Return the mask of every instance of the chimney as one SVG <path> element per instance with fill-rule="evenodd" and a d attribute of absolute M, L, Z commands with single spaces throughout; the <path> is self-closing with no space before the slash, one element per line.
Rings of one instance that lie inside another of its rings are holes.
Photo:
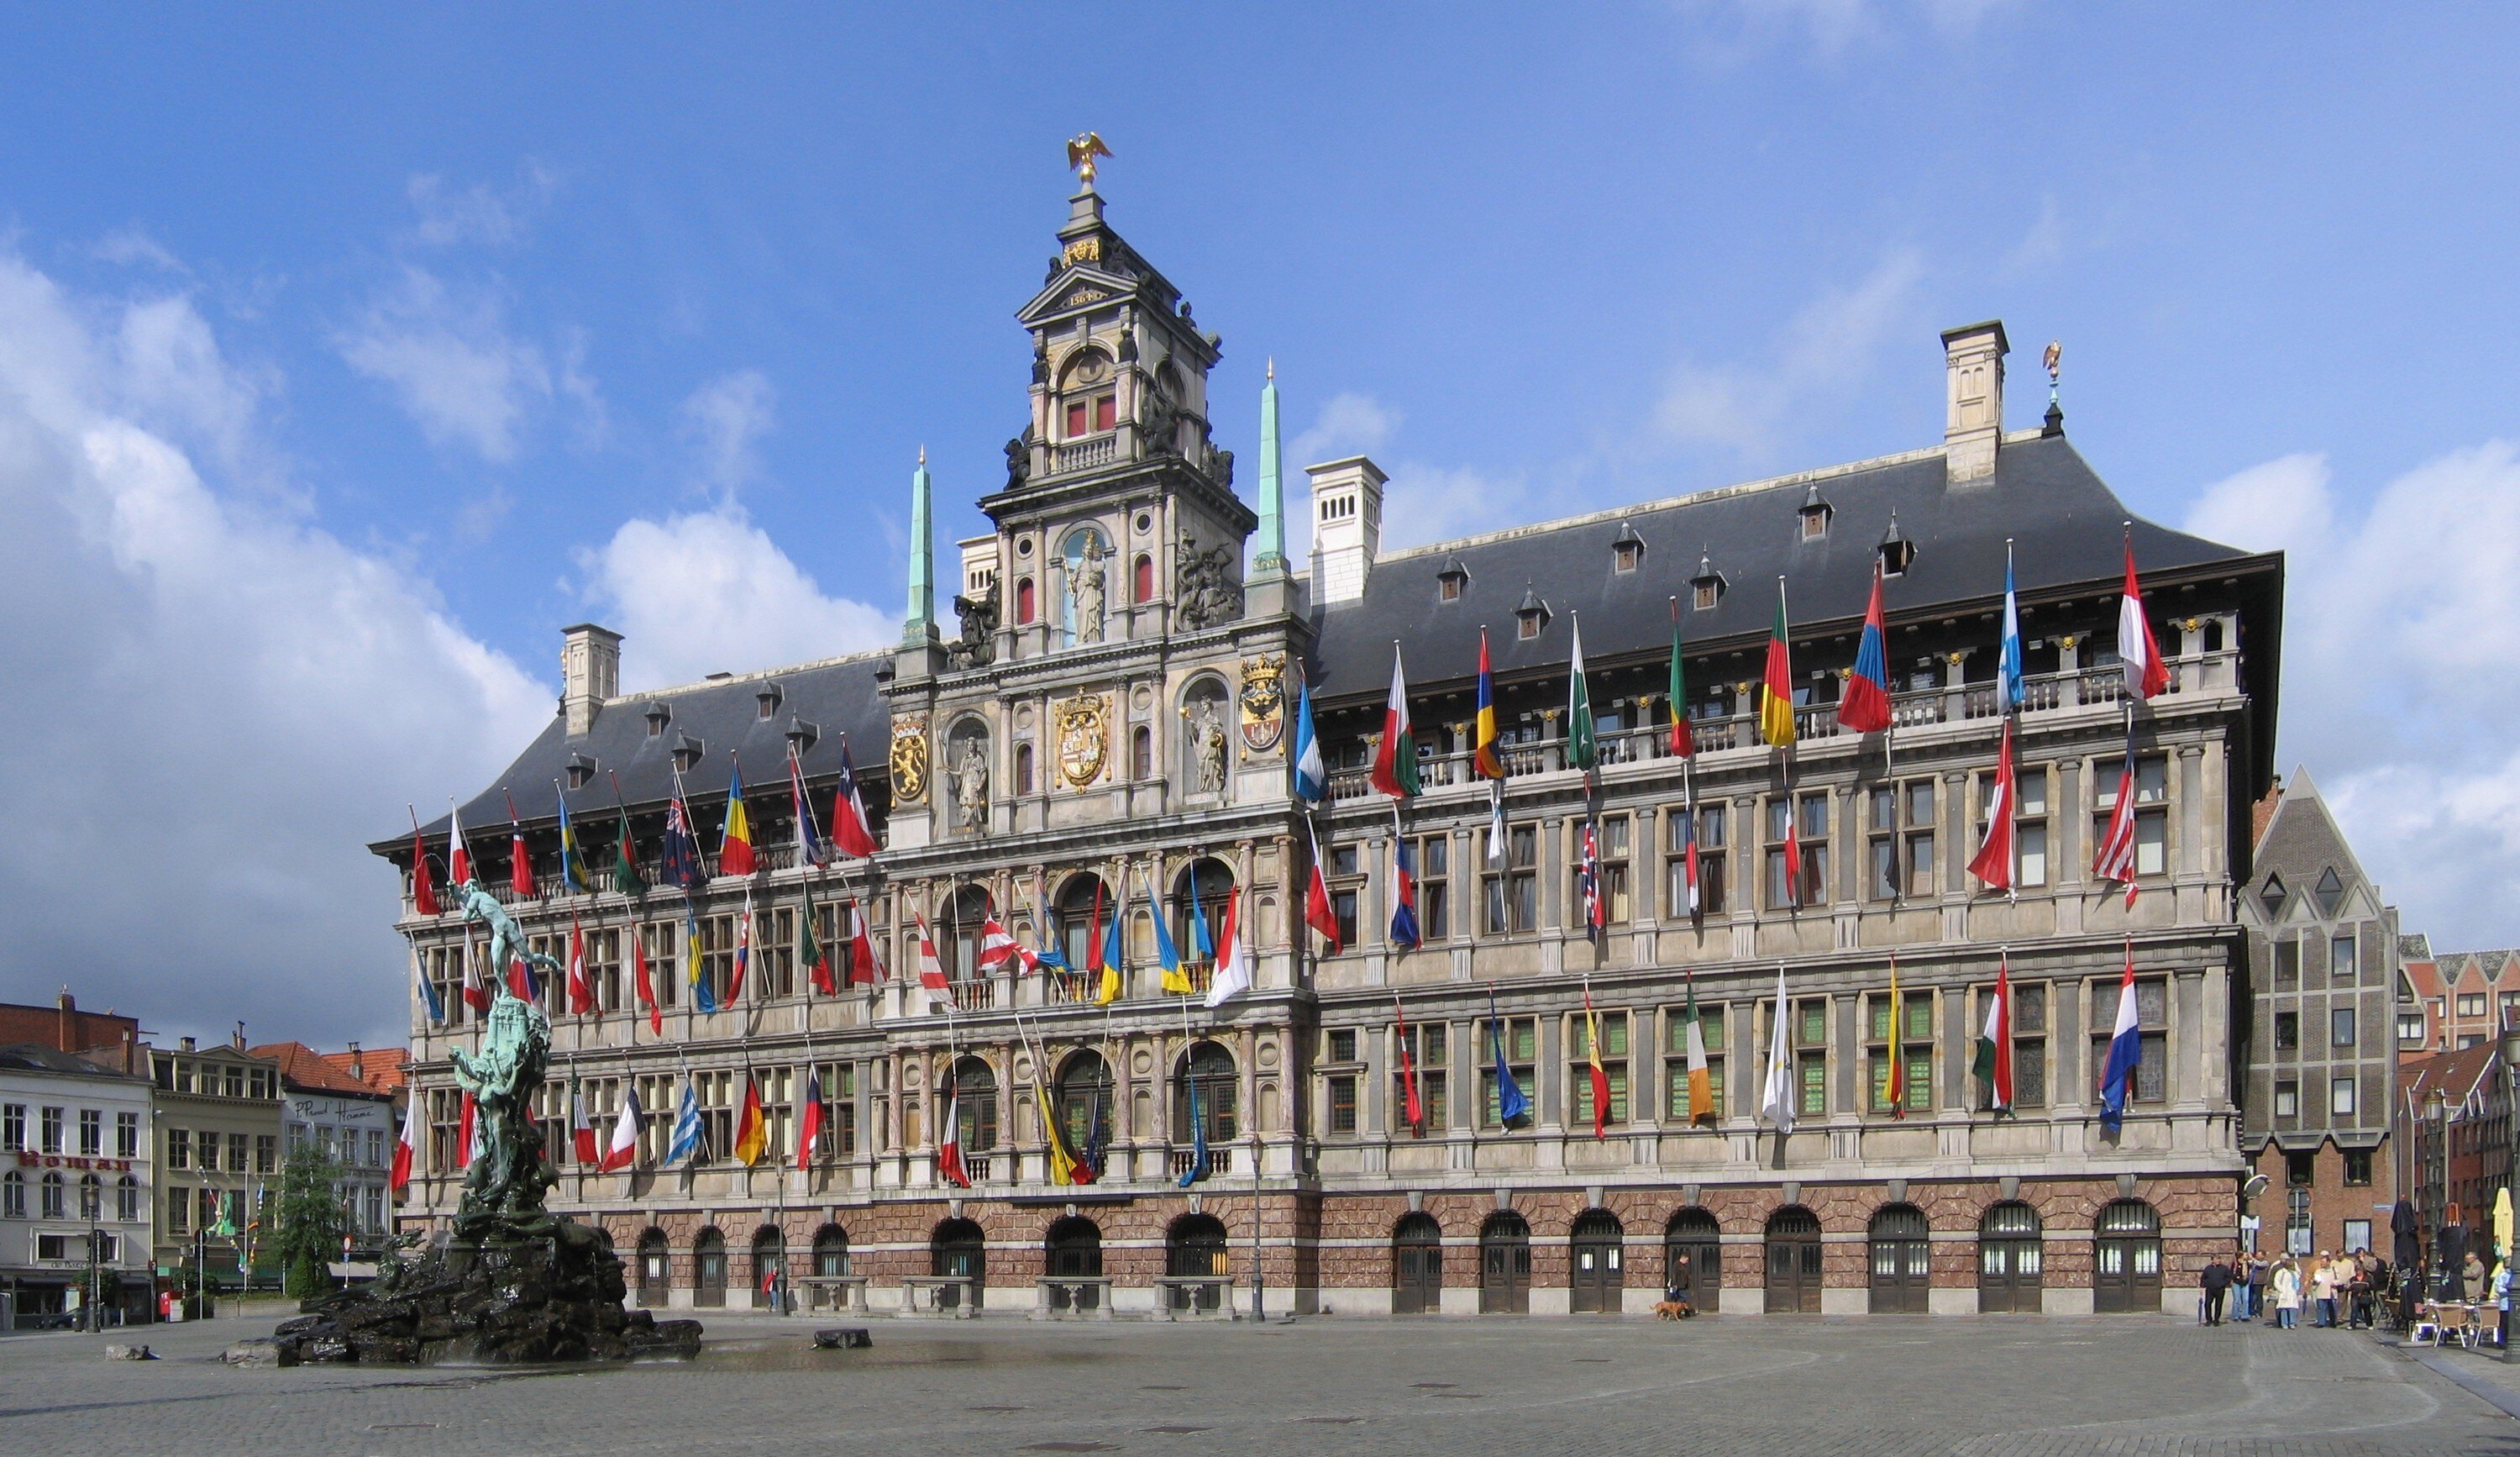
<path fill-rule="evenodd" d="M 236 1023 L 234 1032 L 232 1036 L 232 1045 L 234 1049 L 241 1052 L 245 1050 L 247 1046 L 245 1024 L 241 1020 Z"/>
<path fill-rule="evenodd" d="M 572 738 L 582 737 L 589 731 L 605 701 L 617 695 L 620 635 L 594 623 L 581 623 L 563 629 L 562 663 L 563 678 L 562 707 L 566 717 L 566 734 Z"/>
<path fill-rule="evenodd" d="M 363 1057 L 360 1042 L 350 1041 L 347 1046 L 350 1075 L 355 1079 L 365 1082 Z"/>
<path fill-rule="evenodd" d="M 1366 456 L 1356 456 L 1305 468 L 1311 481 L 1314 566 L 1311 597 L 1318 605 L 1361 599 L 1378 547 L 1382 489 L 1388 477 Z"/>
<path fill-rule="evenodd" d="M 2009 350 L 2002 321 L 1992 320 L 1945 331 L 1941 337 L 1947 354 L 1947 412 L 1946 444 L 1947 480 L 1954 483 L 1989 478 L 1994 475 L 2002 421 L 2003 357 Z"/>
<path fill-rule="evenodd" d="M 191 1053 L 197 1050 L 196 1038 L 189 1035 L 179 1037 L 179 1052 Z"/>
<path fill-rule="evenodd" d="M 60 990 L 58 998 L 58 1025 L 56 1046 L 61 1051 L 73 1053 L 81 1049 L 81 1043 L 73 1040 L 78 1028 L 78 1018 L 74 998 L 66 986 Z"/>

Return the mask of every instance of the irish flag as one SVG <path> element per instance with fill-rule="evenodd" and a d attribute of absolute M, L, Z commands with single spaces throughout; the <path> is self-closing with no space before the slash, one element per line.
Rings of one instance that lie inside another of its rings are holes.
<path fill-rule="evenodd" d="M 1711 1090 L 1711 1071 L 1700 1017 L 1694 1004 L 1693 978 L 1688 981 L 1686 1021 L 1686 1063 L 1689 1119 L 1692 1124 L 1715 1122 L 1717 1114 Z"/>
<path fill-rule="evenodd" d="M 1395 639 L 1393 670 L 1382 734 L 1371 771 L 1371 785 L 1393 798 L 1407 798 L 1419 793 L 1418 769 L 1408 706 L 1408 693 L 1399 644 Z"/>
<path fill-rule="evenodd" d="M 1998 979 L 1988 1003 L 1986 1020 L 1976 1047 L 1972 1074 L 1987 1084 L 1987 1111 L 2002 1115 L 2013 1110 L 2014 1086 L 2011 1041 L 2011 997 L 2008 981 L 2008 958 L 2000 959 Z"/>
<path fill-rule="evenodd" d="M 1784 579 L 1778 577 L 1778 601 L 1766 659 L 1760 714 L 1761 742 L 1774 747 L 1791 747 L 1796 741 Z"/>
<path fill-rule="evenodd" d="M 2119 614 L 2119 652 L 2125 674 L 2125 691 L 2135 699 L 2147 700 L 2168 690 L 2169 676 L 2142 603 L 2132 547 L 2131 524 L 2127 529 L 2125 552 L 2125 574 Z"/>

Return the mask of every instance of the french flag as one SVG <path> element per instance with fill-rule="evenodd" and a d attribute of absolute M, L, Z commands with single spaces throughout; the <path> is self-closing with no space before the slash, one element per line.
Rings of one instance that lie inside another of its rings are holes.
<path fill-rule="evenodd" d="M 2140 1061 L 2140 1040 L 2132 947 L 2129 939 L 2119 1000 L 2103 1072 L 2100 1120 L 2104 1128 L 2112 1132 L 2120 1131 L 2130 1089 Z"/>
<path fill-rule="evenodd" d="M 621 1108 L 608 1146 L 604 1151 L 599 1165 L 600 1171 L 612 1172 L 628 1166 L 634 1161 L 644 1116 L 635 1088 L 625 1081 Z"/>

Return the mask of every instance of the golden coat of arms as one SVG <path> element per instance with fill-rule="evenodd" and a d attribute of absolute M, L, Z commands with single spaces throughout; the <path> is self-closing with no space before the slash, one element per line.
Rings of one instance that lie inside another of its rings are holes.
<path fill-rule="evenodd" d="M 896 802 L 909 803 L 920 801 L 926 794 L 929 764 L 925 720 L 921 717 L 904 717 L 893 720 L 889 766 L 892 797 Z"/>
<path fill-rule="evenodd" d="M 1054 704 L 1057 760 L 1061 777 L 1071 789 L 1083 790 L 1101 776 L 1106 764 L 1110 706 L 1107 696 L 1081 692 L 1076 698 Z"/>
<path fill-rule="evenodd" d="M 1282 737 L 1284 722 L 1283 675 L 1286 661 L 1283 653 L 1243 660 L 1240 664 L 1241 679 L 1238 697 L 1240 733 L 1247 750 L 1258 754 L 1276 749 Z"/>

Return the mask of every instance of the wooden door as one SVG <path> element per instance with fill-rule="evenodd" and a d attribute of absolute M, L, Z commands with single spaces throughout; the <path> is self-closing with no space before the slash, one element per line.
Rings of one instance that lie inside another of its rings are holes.
<path fill-rule="evenodd" d="M 1615 1226 L 1608 1230 L 1587 1229 L 1580 1224 L 1570 1244 L 1570 1309 L 1575 1313 L 1620 1313 L 1623 1305 L 1623 1241 Z"/>
<path fill-rule="evenodd" d="M 1787 1209 L 1771 1221 L 1766 1240 L 1766 1310 L 1771 1313 L 1819 1313 L 1821 1306 L 1822 1273 L 1822 1249 L 1818 1221 L 1806 1211 Z"/>
<path fill-rule="evenodd" d="M 1531 1266 L 1527 1227 L 1516 1217 L 1508 1228 L 1489 1230 L 1482 1238 L 1481 1313 L 1528 1313 Z"/>
<path fill-rule="evenodd" d="M 1394 1313 L 1401 1315 L 1434 1314 L 1440 1312 L 1442 1278 L 1442 1254 L 1440 1235 L 1428 1221 L 1428 1228 L 1405 1227 L 1394 1243 Z"/>

